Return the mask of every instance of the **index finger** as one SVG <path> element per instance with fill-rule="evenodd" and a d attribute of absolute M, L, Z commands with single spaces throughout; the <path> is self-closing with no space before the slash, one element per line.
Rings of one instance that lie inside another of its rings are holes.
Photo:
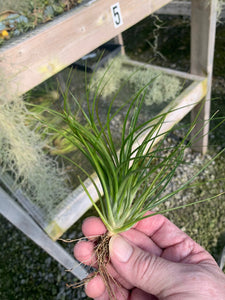
<path fill-rule="evenodd" d="M 162 215 L 157 215 L 151 216 L 152 212 L 148 212 L 149 218 L 144 219 L 140 221 L 136 224 L 135 229 L 144 232 L 148 237 L 152 239 L 154 243 L 160 247 L 163 251 L 160 257 L 173 261 L 178 262 L 195 263 L 199 263 L 205 261 L 216 264 L 214 260 L 210 254 L 206 251 L 197 243 L 175 225 Z"/>
<path fill-rule="evenodd" d="M 83 221 L 82 227 L 82 231 L 85 236 L 90 239 L 90 238 L 105 234 L 107 231 L 106 227 L 105 226 L 99 217 L 92 216 L 87 218 Z"/>
<path fill-rule="evenodd" d="M 162 249 L 166 248 L 178 243 L 184 239 L 187 235 L 182 231 L 175 225 L 165 217 L 164 216 L 159 214 L 153 216 L 154 212 L 149 212 L 145 214 L 150 216 L 140 221 L 135 225 L 135 229 L 139 230 L 143 232 L 149 237 Z"/>

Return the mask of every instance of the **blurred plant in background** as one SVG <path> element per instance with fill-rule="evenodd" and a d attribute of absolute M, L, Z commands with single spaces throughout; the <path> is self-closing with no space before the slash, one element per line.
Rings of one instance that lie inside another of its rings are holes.
<path fill-rule="evenodd" d="M 24 0 L 20 1 L 8 0 L 0 0 L 0 46 L 5 40 L 15 36 L 17 36 L 31 29 L 35 28 L 38 24 L 45 23 L 52 20 L 56 16 L 80 4 L 83 0 Z"/>

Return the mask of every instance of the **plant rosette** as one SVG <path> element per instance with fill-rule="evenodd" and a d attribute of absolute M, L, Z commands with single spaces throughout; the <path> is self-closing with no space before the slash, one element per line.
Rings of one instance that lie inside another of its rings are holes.
<path fill-rule="evenodd" d="M 147 214 L 179 192 L 192 186 L 197 176 L 213 162 L 224 150 L 219 153 L 198 170 L 191 178 L 184 182 L 175 190 L 167 193 L 166 189 L 173 177 L 178 166 L 185 164 L 185 149 L 190 146 L 197 137 L 199 132 L 194 136 L 190 136 L 197 120 L 198 116 L 187 130 L 183 138 L 174 147 L 164 148 L 164 142 L 173 129 L 163 129 L 163 125 L 167 116 L 171 113 L 173 109 L 165 113 L 161 113 L 147 121 L 140 124 L 139 117 L 145 98 L 146 88 L 151 85 L 151 81 L 126 101 L 112 114 L 112 107 L 118 93 L 114 95 L 111 101 L 103 124 L 99 114 L 98 105 L 102 89 L 108 85 L 102 85 L 103 77 L 99 83 L 93 96 L 91 92 L 91 82 L 86 86 L 87 108 L 87 113 L 73 94 L 71 95 L 83 116 L 86 124 L 80 122 L 71 110 L 68 99 L 70 92 L 68 86 L 64 94 L 64 111 L 60 113 L 49 110 L 49 112 L 63 120 L 70 130 L 56 128 L 52 128 L 73 143 L 75 147 L 79 149 L 91 164 L 99 179 L 102 191 L 91 176 L 75 161 L 70 162 L 80 168 L 91 181 L 98 195 L 99 205 L 95 202 L 84 183 L 80 179 L 80 183 L 107 229 L 107 234 L 95 238 L 95 254 L 97 262 L 97 270 L 93 276 L 100 273 L 105 283 L 111 299 L 115 298 L 109 282 L 114 279 L 109 276 L 107 269 L 109 261 L 109 252 L 108 245 L 111 236 L 125 231 L 131 228 L 139 221 L 157 214 L 194 204 L 188 204 L 154 213 Z M 126 109 L 120 139 L 120 151 L 116 149 L 111 129 L 111 122 L 119 113 L 122 109 Z M 200 203 L 217 197 L 218 194 L 207 199 L 202 199 L 194 203 Z"/>

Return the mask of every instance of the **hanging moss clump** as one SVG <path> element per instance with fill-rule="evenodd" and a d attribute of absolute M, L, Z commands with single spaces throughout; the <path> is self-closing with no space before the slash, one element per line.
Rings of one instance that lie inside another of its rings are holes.
<path fill-rule="evenodd" d="M 32 128 L 30 125 L 35 123 L 29 121 L 32 115 L 27 109 L 22 99 L 15 97 L 7 101 L 5 101 L 4 93 L 0 95 L 0 166 L 1 170 L 0 175 L 3 177 L 5 173 L 9 173 L 14 180 L 14 189 L 21 189 L 26 196 L 38 207 L 43 210 L 46 215 L 50 217 L 52 209 L 62 200 L 67 196 L 70 191 L 69 187 L 67 186 L 65 173 L 58 166 L 58 162 L 46 154 L 43 149 L 46 144 L 46 141 L 41 133 L 37 131 L 38 126 Z"/>
<path fill-rule="evenodd" d="M 101 84 L 106 87 L 101 91 L 101 95 L 105 98 L 108 97 L 117 91 L 119 86 L 126 80 L 130 90 L 135 94 L 144 86 L 149 85 L 146 89 L 145 101 L 145 105 L 160 104 L 168 101 L 175 98 L 178 95 L 182 88 L 182 84 L 180 79 L 176 77 L 164 74 L 160 71 L 156 70 L 152 68 L 147 68 L 133 67 L 131 68 L 127 67 L 127 61 L 126 57 L 118 56 L 117 58 L 110 60 L 104 68 L 97 70 L 93 77 L 92 82 L 92 88 L 93 94 L 100 81 L 104 81 Z"/>

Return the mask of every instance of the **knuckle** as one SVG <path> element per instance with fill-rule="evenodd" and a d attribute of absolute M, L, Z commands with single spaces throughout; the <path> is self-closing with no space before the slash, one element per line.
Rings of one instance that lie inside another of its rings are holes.
<path fill-rule="evenodd" d="M 155 257 L 154 256 L 150 256 L 149 254 L 145 252 L 141 252 L 136 258 L 133 265 L 133 270 L 136 276 L 135 276 L 138 281 L 137 284 L 143 284 L 147 281 L 149 281 L 149 277 L 150 278 L 154 268 Z"/>

